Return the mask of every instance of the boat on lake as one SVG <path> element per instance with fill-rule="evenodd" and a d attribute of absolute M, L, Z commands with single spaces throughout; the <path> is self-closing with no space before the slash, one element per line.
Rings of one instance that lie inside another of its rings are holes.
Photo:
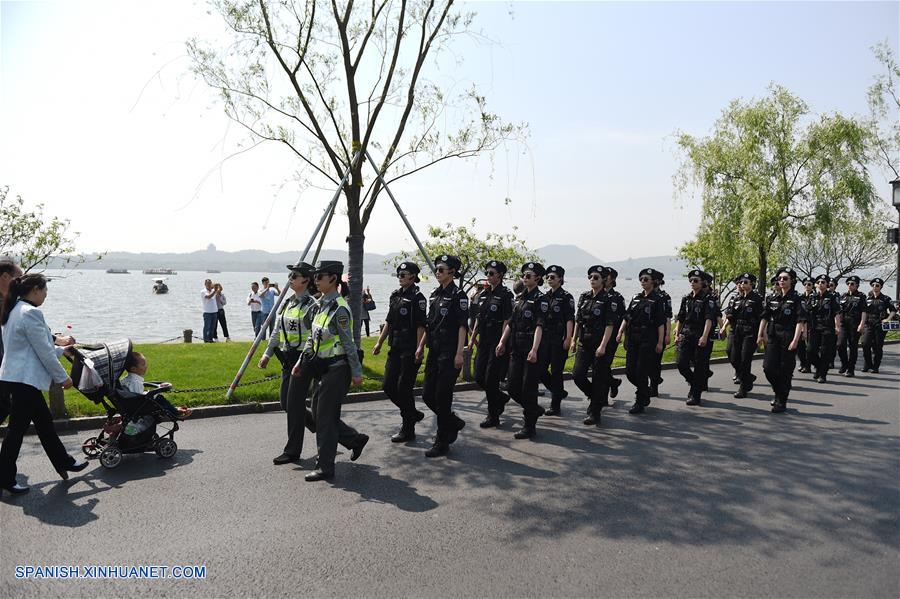
<path fill-rule="evenodd" d="M 119 269 L 111 268 L 106 270 L 107 275 L 108 274 L 131 274 L 129 270 L 125 269 Z"/>
<path fill-rule="evenodd" d="M 177 275 L 177 272 L 171 269 L 167 268 L 152 268 L 148 269 L 144 269 L 142 272 L 146 275 Z"/>
<path fill-rule="evenodd" d="M 168 287 L 165 283 L 165 278 L 156 278 L 153 285 L 152 290 L 154 294 L 165 294 L 169 291 Z"/>

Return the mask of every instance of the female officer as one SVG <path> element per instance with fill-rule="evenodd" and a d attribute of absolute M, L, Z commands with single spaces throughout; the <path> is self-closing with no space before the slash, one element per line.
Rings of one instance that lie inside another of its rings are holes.
<path fill-rule="evenodd" d="M 502 356 L 509 351 L 510 359 L 508 375 L 508 392 L 510 397 L 523 407 L 523 428 L 514 434 L 515 439 L 524 439 L 533 437 L 536 433 L 536 421 L 544 413 L 544 409 L 538 404 L 537 397 L 538 385 L 542 372 L 547 368 L 540 351 L 542 331 L 549 308 L 549 301 L 540 290 L 545 270 L 541 263 L 529 262 L 520 267 L 525 290 L 517 296 L 511 317 L 496 348 L 497 355 Z"/>
<path fill-rule="evenodd" d="M 726 327 L 732 330 L 728 338 L 729 358 L 735 372 L 735 377 L 740 386 L 738 391 L 734 394 L 734 398 L 745 398 L 750 391 L 756 378 L 752 373 L 752 360 L 757 348 L 757 341 L 760 317 L 764 307 L 764 299 L 753 289 L 757 279 L 752 273 L 743 273 L 736 278 L 738 291 L 732 299 L 725 311 Z"/>
<path fill-rule="evenodd" d="M 369 439 L 367 435 L 359 433 L 340 419 L 341 405 L 345 399 L 350 384 L 357 386 L 362 383 L 362 369 L 353 335 L 353 323 L 350 307 L 338 291 L 338 283 L 343 270 L 342 262 L 321 260 L 314 270 L 317 289 L 322 295 L 311 314 L 312 326 L 301 359 L 294 368 L 292 375 L 299 378 L 306 371 L 320 382 L 313 396 L 313 412 L 315 416 L 318 453 L 316 469 L 304 477 L 308 481 L 328 480 L 334 477 L 336 449 L 339 442 L 346 447 L 351 448 L 351 461 L 357 461 Z"/>
<path fill-rule="evenodd" d="M 864 365 L 863 372 L 878 373 L 883 353 L 883 345 L 886 333 L 882 328 L 882 323 L 888 320 L 889 312 L 895 311 L 890 299 L 881 293 L 884 281 L 880 278 L 875 278 L 870 281 L 871 290 L 866 300 L 865 317 L 858 327 L 858 331 L 862 333 L 862 343 L 864 358 Z"/>
<path fill-rule="evenodd" d="M 696 269 L 689 272 L 688 276 L 691 287 L 691 292 L 682 297 L 676 325 L 676 340 L 679 349 L 677 361 L 678 369 L 689 385 L 687 405 L 700 405 L 702 392 L 706 389 L 709 367 L 709 354 L 706 349 L 711 345 L 710 334 L 718 316 L 717 303 L 702 283 L 708 273 Z"/>
<path fill-rule="evenodd" d="M 500 388 L 500 382 L 508 367 L 508 355 L 497 356 L 496 349 L 504 329 L 511 315 L 514 298 L 512 293 L 503 283 L 503 277 L 507 271 L 507 266 L 501 261 L 491 260 L 484 266 L 488 285 L 478 296 L 479 311 L 472 332 L 470 345 L 477 348 L 475 363 L 475 380 L 486 393 L 488 415 L 479 427 L 488 428 L 499 426 L 499 417 L 503 412 L 509 398 Z"/>
<path fill-rule="evenodd" d="M 836 349 L 836 342 L 841 324 L 839 299 L 836 294 L 829 290 L 831 280 L 829 276 L 823 274 L 814 279 L 817 289 L 808 302 L 808 359 L 814 373 L 814 380 L 819 383 L 825 383 L 828 371 L 833 361 Z"/>
<path fill-rule="evenodd" d="M 431 294 L 425 334 L 420 341 L 414 358 L 421 362 L 426 343 L 429 350 L 425 366 L 425 376 L 422 400 L 437 417 L 437 432 L 433 445 L 424 455 L 429 458 L 447 455 L 450 446 L 466 423 L 452 411 L 453 390 L 463 363 L 463 354 L 468 328 L 468 297 L 454 282 L 461 266 L 460 258 L 450 255 L 443 255 L 434 259 L 436 278 L 439 285 Z"/>
<path fill-rule="evenodd" d="M 548 416 L 559 416 L 561 412 L 561 401 L 568 395 L 564 388 L 563 373 L 573 337 L 575 305 L 574 297 L 562 287 L 564 283 L 565 270 L 562 266 L 552 265 L 546 268 L 546 278 L 550 290 L 545 294 L 549 307 L 542 331 L 542 345 L 541 350 L 544 354 L 546 367 L 541 373 L 541 381 L 551 392 L 551 408 L 544 413 Z"/>
<path fill-rule="evenodd" d="M 776 271 L 778 290 L 766 298 L 766 306 L 762 314 L 758 332 L 757 344 L 763 344 L 765 348 L 764 359 L 764 372 L 774 391 L 775 398 L 772 402 L 772 413 L 784 412 L 790 391 L 799 343 L 807 321 L 806 302 L 794 289 L 797 274 L 792 269 L 782 267 Z"/>
<path fill-rule="evenodd" d="M 291 377 L 291 370 L 298 361 L 310 331 L 311 325 L 310 313 L 315 301 L 309 291 L 313 270 L 313 266 L 304 262 L 286 266 L 292 272 L 289 276 L 289 284 L 294 295 L 282 304 L 276 319 L 275 330 L 276 334 L 270 336 L 267 347 L 258 364 L 258 368 L 265 369 L 273 353 L 281 364 L 281 372 L 280 403 L 287 416 L 288 440 L 282 453 L 273 459 L 274 464 L 279 465 L 299 461 L 302 448 L 306 415 L 305 401 L 308 394 L 310 378 L 299 379 Z M 311 421 L 308 425 L 315 429 Z"/>
<path fill-rule="evenodd" d="M 642 291 L 632 297 L 616 338 L 616 343 L 621 343 L 622 335 L 626 333 L 626 377 L 636 388 L 636 401 L 628 413 L 635 414 L 642 413 L 650 402 L 650 380 L 655 372 L 657 355 L 663 351 L 664 345 L 666 320 L 665 316 L 664 301 L 653 289 L 653 279 L 654 269 L 647 268 L 640 271 L 639 276 Z"/>
<path fill-rule="evenodd" d="M 390 348 L 385 365 L 383 387 L 384 392 L 400 411 L 402 421 L 401 430 L 390 438 L 393 443 L 409 442 L 415 439 L 415 423 L 423 419 L 425 415 L 416 409 L 413 390 L 420 363 L 415 360 L 415 352 L 425 332 L 427 301 L 418 286 L 420 269 L 414 262 L 402 262 L 396 269 L 397 276 L 400 288 L 391 293 L 388 313 L 380 335 L 373 349 L 373 355 L 378 355 L 386 338 L 389 338 Z"/>
<path fill-rule="evenodd" d="M 842 323 L 837 343 L 837 351 L 840 358 L 841 365 L 839 373 L 849 377 L 854 377 L 857 360 L 860 337 L 859 328 L 862 323 L 867 298 L 864 294 L 858 291 L 860 280 L 857 275 L 847 277 L 846 282 L 848 290 L 840 298 Z"/>

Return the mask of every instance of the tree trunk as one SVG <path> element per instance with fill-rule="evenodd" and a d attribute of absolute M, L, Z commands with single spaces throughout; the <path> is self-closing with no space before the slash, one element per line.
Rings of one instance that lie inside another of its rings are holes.
<path fill-rule="evenodd" d="M 361 337 L 360 331 L 362 324 L 361 318 L 362 292 L 364 288 L 363 271 L 364 249 L 364 235 L 351 233 L 348 237 L 348 276 L 350 288 L 350 296 L 348 300 L 352 311 L 354 323 L 354 338 L 359 348 Z"/>

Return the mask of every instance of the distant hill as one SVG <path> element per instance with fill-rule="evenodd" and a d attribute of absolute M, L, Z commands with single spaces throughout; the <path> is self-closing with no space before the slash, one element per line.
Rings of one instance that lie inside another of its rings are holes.
<path fill-rule="evenodd" d="M 667 278 L 672 279 L 684 277 L 690 269 L 686 262 L 675 256 L 654 256 L 650 257 L 631 258 L 624 260 L 604 263 L 604 265 L 617 269 L 620 278 L 637 278 L 637 273 L 644 268 L 653 268 L 665 274 Z"/>
<path fill-rule="evenodd" d="M 579 247 L 574 245 L 567 245 L 551 244 L 534 250 L 541 258 L 545 267 L 553 264 L 557 264 L 564 267 L 569 272 L 573 272 L 586 271 L 589 266 L 603 263 L 600 259 Z"/>

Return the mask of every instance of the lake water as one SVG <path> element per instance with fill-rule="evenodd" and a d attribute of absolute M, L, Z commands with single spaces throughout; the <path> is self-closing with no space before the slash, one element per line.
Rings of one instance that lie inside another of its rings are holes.
<path fill-rule="evenodd" d="M 285 273 L 266 273 L 228 272 L 209 274 L 202 272 L 183 272 L 167 277 L 168 295 L 152 294 L 153 276 L 134 272 L 130 274 L 108 274 L 101 270 L 49 271 L 45 273 L 52 278 L 48 299 L 42 308 L 48 323 L 55 333 L 70 330 L 79 342 L 99 342 L 126 337 L 142 342 L 155 342 L 181 337 L 183 329 L 191 328 L 199 339 L 202 333 L 202 321 L 200 297 L 204 279 L 209 278 L 222 284 L 228 303 L 225 309 L 231 337 L 236 340 L 249 340 L 253 338 L 249 309 L 246 303 L 250 282 L 264 275 L 284 285 Z M 364 282 L 371 290 L 378 309 L 371 312 L 371 330 L 375 335 L 387 312 L 387 299 L 397 284 L 395 278 L 384 274 L 365 275 Z M 621 273 L 616 289 L 627 299 L 641 287 L 636 279 L 627 280 L 626 273 Z M 676 300 L 689 290 L 687 279 L 670 279 L 665 288 Z M 576 297 L 589 286 L 584 276 L 573 277 L 570 273 L 566 288 Z M 435 285 L 433 279 L 421 282 L 422 291 L 427 297 Z M 893 285 L 885 292 L 893 295 Z M 863 284 L 862 289 L 868 292 L 868 284 Z"/>

